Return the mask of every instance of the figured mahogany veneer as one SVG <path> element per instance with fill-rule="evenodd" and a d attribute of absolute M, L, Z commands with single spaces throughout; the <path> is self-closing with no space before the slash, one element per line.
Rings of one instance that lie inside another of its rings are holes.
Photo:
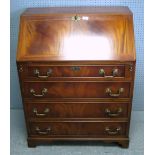
<path fill-rule="evenodd" d="M 101 64 L 93 64 L 91 65 L 89 64 L 94 62 L 89 62 L 86 64 L 83 62 L 83 66 L 80 62 L 75 61 L 74 64 L 66 64 L 66 62 L 60 65 L 55 64 L 54 62 L 51 64 L 47 62 L 45 63 L 44 64 L 35 62 L 36 63 L 28 63 L 26 64 L 24 63 L 25 68 L 22 72 L 22 78 L 29 80 L 36 80 L 36 81 L 40 80 L 45 81 L 49 81 L 54 79 L 61 80 L 61 78 L 64 80 L 70 79 L 68 78 L 74 79 L 81 78 L 79 79 L 86 78 L 90 78 L 95 79 L 93 78 L 98 78 L 98 80 L 112 80 L 113 78 L 118 81 L 121 80 L 129 80 L 133 79 L 133 72 L 130 71 L 133 69 L 133 65 L 132 63 L 124 64 L 118 63 L 120 64 L 107 64 L 101 65 L 102 62 L 97 62 Z"/>
<path fill-rule="evenodd" d="M 59 81 L 60 82 L 53 81 L 55 82 L 25 82 L 24 85 L 24 97 L 31 98 L 39 97 L 42 98 L 115 98 L 113 97 L 129 98 L 130 96 L 130 82 L 98 82 L 88 81 L 84 82 L 72 81 L 65 82 Z M 47 90 L 44 94 L 43 92 L 45 88 Z M 111 93 L 106 91 L 109 89 L 111 90 Z M 122 89 L 124 90 L 122 92 L 118 92 Z M 37 96 L 40 95 L 42 96 Z"/>
<path fill-rule="evenodd" d="M 136 56 L 134 40 L 133 21 L 132 12 L 126 7 L 68 7 L 64 8 L 29 8 L 21 15 L 17 55 L 17 66 L 19 77 L 24 109 L 26 123 L 28 135 L 28 146 L 33 147 L 39 144 L 45 143 L 49 143 L 56 140 L 100 140 L 106 142 L 116 142 L 123 147 L 128 147 L 129 141 L 129 131 L 134 81 Z"/>
<path fill-rule="evenodd" d="M 31 134 L 35 136 L 36 135 L 45 136 L 43 137 L 49 136 L 51 137 L 58 136 L 60 137 L 61 135 L 66 136 L 72 136 L 79 137 L 84 135 L 85 136 L 99 136 L 101 135 L 105 137 L 117 137 L 124 136 L 125 138 L 126 132 L 126 123 L 119 123 L 99 122 L 36 122 L 31 122 L 30 125 Z"/>
<path fill-rule="evenodd" d="M 130 103 L 123 103 L 125 102 L 120 103 L 110 102 L 73 102 L 43 102 L 45 103 L 39 102 L 29 102 L 25 103 L 27 104 L 26 110 L 30 119 L 45 119 L 62 118 L 67 118 L 71 119 L 76 118 L 102 118 L 100 119 L 109 118 L 114 118 L 112 119 L 119 118 L 123 118 L 127 119 L 128 117 L 128 104 Z"/>
<path fill-rule="evenodd" d="M 125 76 L 125 66 L 121 65 L 115 66 L 108 65 L 102 66 L 67 66 L 38 66 L 34 65 L 36 66 L 29 66 L 28 70 L 27 77 L 38 78 L 42 79 L 41 78 L 43 77 L 38 77 L 40 76 L 49 74 L 50 75 L 46 78 L 59 77 L 104 77 L 106 78 L 112 76 L 122 78 L 126 77 Z M 36 72 L 37 69 L 39 73 L 38 74 Z M 104 70 L 104 72 L 101 71 Z M 39 76 L 37 75 L 39 74 Z"/>

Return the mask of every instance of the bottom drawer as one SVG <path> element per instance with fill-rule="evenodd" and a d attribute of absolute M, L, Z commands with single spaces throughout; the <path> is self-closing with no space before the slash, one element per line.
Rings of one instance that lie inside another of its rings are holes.
<path fill-rule="evenodd" d="M 31 122 L 30 125 L 30 131 L 31 136 L 59 136 L 63 135 L 70 136 L 76 136 L 80 135 L 87 136 L 92 136 L 96 135 L 97 136 L 102 135 L 106 137 L 115 136 L 125 136 L 126 134 L 126 132 L 127 122 Z"/>

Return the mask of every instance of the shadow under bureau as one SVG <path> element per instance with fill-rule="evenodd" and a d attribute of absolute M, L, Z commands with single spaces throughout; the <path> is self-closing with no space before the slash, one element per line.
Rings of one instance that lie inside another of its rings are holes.
<path fill-rule="evenodd" d="M 58 8 L 29 8 L 21 15 L 17 54 L 17 66 L 24 110 L 28 137 L 28 147 L 34 147 L 39 144 L 50 143 L 55 140 L 76 141 L 93 141 L 116 142 L 123 147 L 128 147 L 129 143 L 129 131 L 134 81 L 136 56 L 135 55 L 134 33 L 133 26 L 133 16 L 130 10 L 126 7 L 80 7 Z"/>

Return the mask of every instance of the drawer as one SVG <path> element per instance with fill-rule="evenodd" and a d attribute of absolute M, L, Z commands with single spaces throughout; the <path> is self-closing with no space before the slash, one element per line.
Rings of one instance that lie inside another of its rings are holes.
<path fill-rule="evenodd" d="M 130 82 L 79 82 L 75 81 L 73 82 L 69 81 L 67 82 L 60 81 L 58 82 L 54 81 L 56 82 L 25 82 L 24 85 L 24 91 L 23 93 L 25 97 L 32 98 L 129 98 L 130 96 Z"/>
<path fill-rule="evenodd" d="M 27 112 L 30 118 L 127 118 L 128 116 L 128 103 L 94 103 L 88 102 L 90 103 L 85 102 L 81 103 L 76 102 L 74 103 L 64 102 L 61 102 L 57 103 L 26 103 L 27 107 Z"/>
<path fill-rule="evenodd" d="M 126 134 L 126 129 L 127 123 L 121 122 L 31 122 L 30 125 L 30 134 L 36 136 L 60 136 L 64 135 L 69 136 L 81 136 L 79 135 L 86 136 L 97 136 L 102 135 L 106 137 L 110 137 L 125 136 Z"/>
<path fill-rule="evenodd" d="M 68 66 L 64 65 L 60 66 L 50 65 L 37 65 L 33 64 L 35 65 L 28 65 L 24 71 L 24 78 L 31 78 L 34 80 L 49 80 L 53 78 L 74 77 L 82 77 L 80 78 L 89 77 L 93 77 L 107 79 L 111 80 L 112 79 L 131 79 L 132 75 L 130 70 L 130 66 L 128 65 L 97 65 L 91 66 L 87 65 L 87 66 L 82 65 Z"/>

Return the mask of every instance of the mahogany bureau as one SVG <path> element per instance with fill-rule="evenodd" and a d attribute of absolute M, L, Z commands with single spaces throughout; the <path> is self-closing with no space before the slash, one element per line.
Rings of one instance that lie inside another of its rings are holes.
<path fill-rule="evenodd" d="M 17 55 L 17 66 L 19 77 L 23 104 L 28 136 L 28 147 L 34 147 L 39 144 L 48 143 L 58 140 L 72 141 L 73 140 L 77 141 L 89 140 L 94 141 L 115 142 L 124 147 L 128 147 L 129 143 L 129 131 L 134 81 L 136 56 L 135 49 L 133 23 L 133 16 L 131 11 L 126 7 L 80 7 L 58 8 L 29 8 L 21 15 Z"/>

